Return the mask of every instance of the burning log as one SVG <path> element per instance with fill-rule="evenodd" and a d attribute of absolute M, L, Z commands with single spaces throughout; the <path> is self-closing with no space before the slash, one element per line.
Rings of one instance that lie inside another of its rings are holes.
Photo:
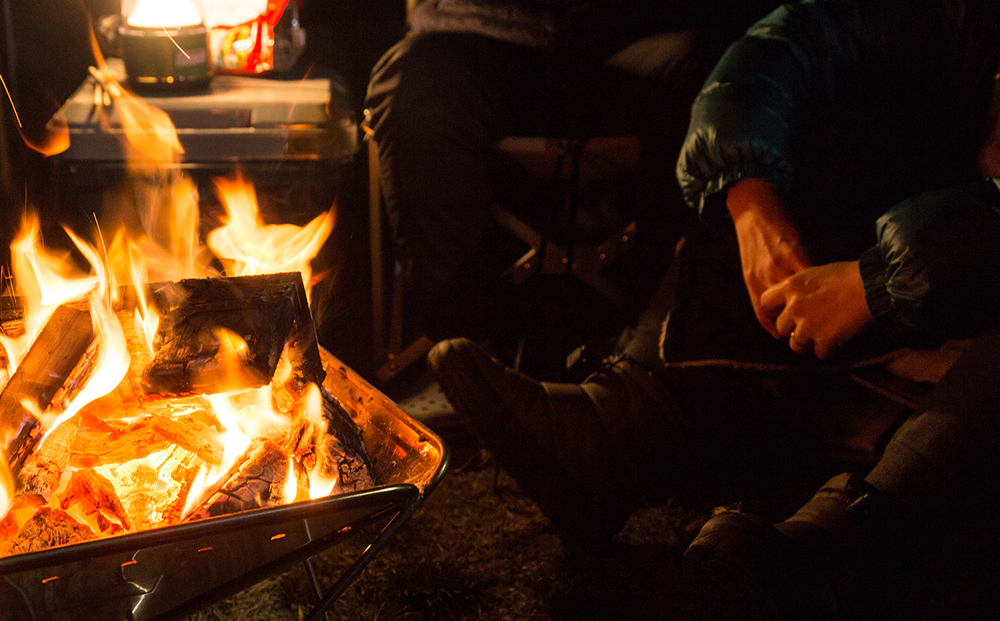
<path fill-rule="evenodd" d="M 0 556 L 2 556 L 3 542 L 8 541 L 17 536 L 24 525 L 46 502 L 38 495 L 21 493 L 15 496 L 10 510 L 0 521 Z"/>
<path fill-rule="evenodd" d="M 223 484 L 193 511 L 187 516 L 187 521 L 195 520 L 242 511 L 279 505 L 285 501 L 285 489 L 289 474 L 289 459 L 276 444 L 266 438 L 256 438 L 251 443 L 245 455 L 225 477 Z"/>
<path fill-rule="evenodd" d="M 297 272 L 228 278 L 190 279 L 151 286 L 151 297 L 161 316 L 152 361 L 143 374 L 143 390 L 163 396 L 175 396 L 206 392 L 216 392 L 239 387 L 258 387 L 270 383 L 287 343 L 293 343 L 297 353 L 290 362 L 294 377 L 316 382 L 322 381 L 323 372 L 301 276 Z M 234 379 L 222 355 L 223 346 L 220 329 L 236 335 L 246 344 L 246 350 L 240 353 Z"/>
<path fill-rule="evenodd" d="M 120 411 L 118 415 L 136 417 L 128 422 L 113 420 L 104 421 L 92 416 L 87 409 L 80 414 L 84 421 L 73 440 L 70 449 L 69 465 L 80 468 L 122 463 L 141 458 L 176 445 L 196 454 L 207 463 L 217 465 L 222 463 L 223 448 L 214 436 L 214 429 L 196 419 L 190 412 L 177 416 L 170 416 L 157 412 L 157 408 L 147 405 L 142 411 Z"/>
<path fill-rule="evenodd" d="M 160 435 L 149 418 L 144 417 L 125 423 L 118 421 L 102 421 L 87 415 L 71 446 L 69 465 L 78 468 L 85 468 L 108 464 L 118 464 L 145 457 L 153 453 L 166 449 L 169 445 L 168 441 Z"/>
<path fill-rule="evenodd" d="M 24 403 L 36 403 L 40 411 L 45 410 L 90 346 L 95 337 L 89 312 L 61 304 L 55 311 L 0 394 L 0 435 L 12 473 L 16 476 L 43 434 L 42 423 L 25 407 Z"/>
<path fill-rule="evenodd" d="M 94 532 L 87 526 L 79 523 L 64 511 L 45 506 L 38 510 L 32 518 L 28 520 L 17 535 L 0 545 L 0 556 L 4 556 L 37 551 L 55 546 L 76 543 L 96 538 Z"/>
<path fill-rule="evenodd" d="M 214 465 L 222 464 L 223 457 L 223 447 L 214 437 L 212 428 L 190 415 L 172 417 L 151 413 L 150 417 L 153 428 L 162 437 L 171 443 L 195 454 L 205 462 Z"/>
<path fill-rule="evenodd" d="M 3 555 L 230 513 L 270 507 L 298 500 L 374 486 L 373 471 L 358 423 L 345 406 L 362 407 L 359 403 L 343 403 L 321 386 L 326 375 L 301 278 L 298 273 L 192 281 L 152 286 L 151 298 L 161 314 L 154 350 L 151 356 L 132 312 L 123 308 L 118 314 L 132 359 L 126 376 L 116 389 L 85 406 L 37 446 L 37 437 L 20 449 L 19 488 L 14 507 L 0 527 Z M 88 313 L 62 306 L 30 351 L 54 349 L 68 360 L 60 365 L 47 357 L 19 369 L 21 386 L 33 386 L 29 371 L 53 379 L 49 388 L 36 390 L 40 410 L 65 408 L 91 375 L 99 346 Z M 243 426 L 244 415 L 251 425 L 239 431 L 253 437 L 247 451 L 210 490 L 189 498 L 199 469 L 224 462 L 221 432 Z M 8 404 L 2 422 L 26 420 L 42 431 L 20 397 L 29 391 L 13 382 L 0 396 L 0 404 Z M 236 335 L 246 347 L 227 357 L 222 330 Z M 220 411 L 217 399 L 198 394 L 270 386 L 270 391 L 239 390 L 218 399 L 229 403 Z M 61 489 L 59 483 L 71 469 L 77 469 Z"/>
<path fill-rule="evenodd" d="M 364 489 L 374 486 L 373 470 L 363 443 L 361 431 L 335 397 L 324 389 L 320 389 L 322 400 L 322 422 L 318 423 L 309 417 L 302 417 L 297 426 L 293 427 L 282 441 L 283 448 L 299 462 L 305 470 L 317 473 L 326 479 L 335 479 L 330 493 L 339 493 Z"/>
<path fill-rule="evenodd" d="M 46 440 L 27 458 L 18 476 L 19 486 L 23 493 L 40 495 L 47 503 L 58 484 L 64 470 L 69 464 L 72 444 L 79 430 L 82 417 L 75 416 L 56 427 Z"/>
<path fill-rule="evenodd" d="M 111 482 L 90 469 L 75 471 L 70 479 L 60 504 L 60 508 L 67 512 L 73 509 L 89 524 L 94 532 L 109 535 L 131 529 L 128 516 Z"/>

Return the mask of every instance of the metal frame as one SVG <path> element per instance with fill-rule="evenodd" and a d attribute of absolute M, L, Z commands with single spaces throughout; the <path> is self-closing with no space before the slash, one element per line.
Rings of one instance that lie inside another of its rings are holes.
<path fill-rule="evenodd" d="M 443 478 L 450 457 L 447 445 L 434 433 L 402 412 L 396 405 L 326 351 L 322 352 L 328 375 L 325 387 L 349 404 L 364 394 L 367 420 L 360 421 L 380 486 L 372 489 L 99 540 L 80 543 L 0 559 L 0 597 L 3 619 L 14 621 L 159 621 L 181 618 L 304 561 L 318 601 L 307 620 L 319 620 Z M 309 558 L 362 532 L 366 526 L 380 523 L 385 525 L 355 561 L 326 592 L 322 592 Z"/>

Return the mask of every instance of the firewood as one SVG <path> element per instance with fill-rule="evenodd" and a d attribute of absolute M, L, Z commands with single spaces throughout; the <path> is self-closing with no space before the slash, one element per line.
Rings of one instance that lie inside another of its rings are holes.
<path fill-rule="evenodd" d="M 181 459 L 171 471 L 170 478 L 179 484 L 172 500 L 164 505 L 161 518 L 163 522 L 174 524 L 180 522 L 189 491 L 201 465 L 194 463 L 193 454 L 189 454 L 187 458 Z"/>
<path fill-rule="evenodd" d="M 36 494 L 48 501 L 53 491 L 58 487 L 60 479 L 69 462 L 73 441 L 80 428 L 82 417 L 77 415 L 59 425 L 49 435 L 32 453 L 25 462 L 18 476 L 18 487 L 25 493 Z"/>
<path fill-rule="evenodd" d="M 34 494 L 17 493 L 14 497 L 11 507 L 0 521 L 0 548 L 3 542 L 14 538 L 24 525 L 46 502 L 43 498 Z"/>
<path fill-rule="evenodd" d="M 144 417 L 125 423 L 118 421 L 100 421 L 94 417 L 86 416 L 71 446 L 69 465 L 78 468 L 92 467 L 107 464 L 118 464 L 145 457 L 151 454 L 168 448 L 170 443 L 161 435 L 148 417 Z"/>
<path fill-rule="evenodd" d="M 111 482 L 91 469 L 82 469 L 73 473 L 65 489 L 61 493 L 60 508 L 67 512 L 74 507 L 95 532 L 107 535 L 112 535 L 131 528 L 128 516 Z"/>
<path fill-rule="evenodd" d="M 296 348 L 309 347 L 315 337 L 300 275 L 295 273 L 225 278 L 189 279 L 174 283 L 162 283 L 150 286 L 151 298 L 161 317 L 154 346 L 155 355 L 141 378 L 145 392 L 161 395 L 179 395 L 222 391 L 239 387 L 258 387 L 270 382 L 288 341 L 299 343 Z M 225 329 L 246 342 L 246 351 L 240 355 L 237 377 L 233 378 L 227 372 L 220 353 L 222 346 L 218 329 Z M 310 375 L 322 380 L 322 366 L 317 350 L 315 354 L 305 353 L 290 362 L 301 376 Z"/>
<path fill-rule="evenodd" d="M 0 394 L 0 436 L 11 471 L 15 477 L 43 434 L 42 424 L 22 403 L 37 403 L 39 410 L 44 410 L 84 355 L 94 338 L 94 332 L 89 312 L 63 305 L 55 310 Z"/>
<path fill-rule="evenodd" d="M 153 429 L 162 437 L 172 443 L 198 455 L 201 459 L 210 464 L 215 465 L 221 464 L 223 459 L 223 446 L 214 438 L 214 431 L 207 425 L 188 415 L 174 417 L 161 415 L 151 411 L 149 415 Z"/>
<path fill-rule="evenodd" d="M 271 384 L 276 406 L 283 412 L 289 412 L 301 398 L 310 384 L 321 385 L 325 377 L 325 371 L 320 357 L 317 334 L 308 305 L 305 290 L 299 277 L 295 287 L 294 320 L 292 331 L 289 335 L 282 352 L 277 370 L 272 379 Z"/>
<path fill-rule="evenodd" d="M 339 493 L 370 488 L 375 485 L 373 470 L 361 437 L 361 430 L 351 419 L 335 397 L 321 388 L 323 408 L 322 424 L 318 424 L 306 416 L 301 416 L 297 424 L 289 428 L 284 438 L 280 442 L 284 451 L 298 461 L 307 472 L 316 470 L 325 477 L 333 477 L 337 479 L 330 493 Z"/>
<path fill-rule="evenodd" d="M 362 430 L 353 420 L 339 401 L 328 391 L 322 388 L 323 402 L 323 415 L 328 424 L 327 432 L 319 448 L 324 459 L 321 463 L 324 474 L 330 475 L 336 472 L 338 480 L 331 493 L 338 493 L 369 488 L 375 486 L 374 473 L 362 436 Z"/>
<path fill-rule="evenodd" d="M 59 509 L 55 509 L 45 506 L 38 510 L 32 518 L 27 521 L 16 536 L 0 545 L 0 556 L 5 556 L 38 551 L 44 549 L 55 546 L 77 543 L 95 538 L 93 531 L 87 526 L 79 523 L 65 512 Z"/>
<path fill-rule="evenodd" d="M 284 502 L 285 487 L 289 473 L 289 459 L 274 442 L 263 438 L 256 438 L 251 443 L 245 454 L 223 479 L 223 484 L 193 511 L 187 517 L 184 521 L 192 521 L 242 511 L 279 505 Z"/>
<path fill-rule="evenodd" d="M 203 463 L 194 453 L 176 446 L 169 450 L 156 456 L 154 460 L 147 459 L 133 460 L 124 464 L 94 469 L 112 482 L 129 519 L 132 531 L 144 530 L 178 522 L 191 483 Z"/>

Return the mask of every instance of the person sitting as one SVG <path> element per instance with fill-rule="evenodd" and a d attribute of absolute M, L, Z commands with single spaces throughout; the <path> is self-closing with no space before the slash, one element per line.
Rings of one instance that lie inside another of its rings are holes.
<path fill-rule="evenodd" d="M 490 210 L 511 186 L 508 165 L 496 147 L 501 138 L 512 136 L 571 138 L 639 134 L 645 173 L 638 221 L 637 250 L 651 273 L 669 260 L 672 243 L 683 229 L 684 202 L 675 184 L 665 182 L 659 171 L 671 165 L 685 133 L 689 104 L 726 45 L 754 21 L 776 5 L 777 1 L 682 3 L 645 0 L 423 0 L 412 9 L 409 33 L 385 54 L 372 71 L 366 102 L 369 126 L 378 150 L 383 194 L 397 254 L 410 269 L 407 330 L 437 339 L 451 336 L 496 337 L 510 319 L 491 284 L 507 265 L 496 260 L 498 241 Z M 637 273 L 629 303 L 641 311 L 643 282 L 650 291 L 658 281 L 644 273 Z M 532 214 L 543 222 L 548 214 Z"/>
<path fill-rule="evenodd" d="M 916 528 L 938 512 L 966 505 L 985 486 L 983 463 L 995 463 L 1000 369 L 994 355 L 1000 311 L 1000 199 L 989 145 L 995 76 L 1000 55 L 1000 3 L 993 0 L 895 2 L 887 0 L 806 0 L 777 8 L 728 48 L 696 99 L 675 172 L 686 199 L 702 216 L 685 239 L 660 298 L 625 351 L 580 385 L 542 383 L 503 367 L 483 348 L 464 338 L 439 343 L 429 355 L 445 393 L 499 461 L 537 501 L 568 540 L 612 535 L 635 506 L 650 494 L 673 495 L 719 480 L 733 482 L 783 448 L 799 449 L 811 425 L 847 409 L 880 403 L 876 389 L 860 405 L 846 372 L 895 360 L 909 348 L 932 348 L 948 339 L 975 339 L 943 379 L 935 373 L 910 378 L 913 389 L 941 380 L 895 434 L 871 471 L 836 475 L 797 515 L 776 527 L 740 512 L 723 512 L 708 523 L 686 554 L 693 567 L 723 568 L 723 591 L 741 583 L 764 606 L 795 619 L 845 613 L 850 604 L 830 596 L 829 575 L 805 570 L 802 561 L 832 563 L 846 548 L 862 551 L 849 559 L 862 580 L 853 586 L 876 597 L 881 584 L 869 570 L 918 552 Z"/>

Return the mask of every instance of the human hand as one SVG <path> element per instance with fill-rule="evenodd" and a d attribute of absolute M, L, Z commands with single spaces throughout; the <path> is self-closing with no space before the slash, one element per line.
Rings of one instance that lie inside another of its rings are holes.
<path fill-rule="evenodd" d="M 873 319 L 867 304 L 858 261 L 848 261 L 827 264 L 802 270 L 767 290 L 761 295 L 761 307 L 772 329 L 783 336 L 788 336 L 791 349 L 798 353 L 807 352 L 811 348 L 819 359 L 826 358 L 831 352 L 854 336 Z"/>
<path fill-rule="evenodd" d="M 739 246 L 743 275 L 754 311 L 761 325 L 777 339 L 781 336 L 774 324 L 774 320 L 765 313 L 761 305 L 761 295 L 768 289 L 796 273 L 812 265 L 802 246 L 798 233 L 785 217 L 783 197 L 776 187 L 763 179 L 747 178 L 733 185 L 727 192 L 727 205 L 733 220 Z"/>

